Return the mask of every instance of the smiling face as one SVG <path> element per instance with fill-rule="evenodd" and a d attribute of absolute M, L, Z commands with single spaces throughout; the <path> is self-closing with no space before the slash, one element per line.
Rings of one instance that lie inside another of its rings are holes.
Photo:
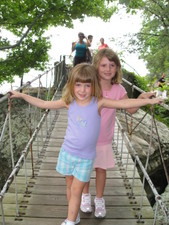
<path fill-rule="evenodd" d="M 90 100 L 93 96 L 95 99 L 99 99 L 102 97 L 102 93 L 101 88 L 97 74 L 97 72 L 94 66 L 86 63 L 83 63 L 76 65 L 70 72 L 68 80 L 64 88 L 63 87 L 62 98 L 68 106 L 74 99 L 81 101 L 81 100 L 85 102 L 90 101 Z"/>
<path fill-rule="evenodd" d="M 84 105 L 90 102 L 92 94 L 92 85 L 93 84 L 89 83 L 76 82 L 74 86 L 74 96 L 75 94 L 76 101 L 82 105 Z"/>
<path fill-rule="evenodd" d="M 114 61 L 110 61 L 108 58 L 104 57 L 100 60 L 100 61 L 98 69 L 99 76 L 101 80 L 105 80 L 109 81 L 113 79 L 111 78 L 114 78 L 116 74 L 117 70 L 117 66 Z"/>
<path fill-rule="evenodd" d="M 101 82 L 105 80 L 110 82 L 110 84 L 118 84 L 122 82 L 122 74 L 120 61 L 118 56 L 113 50 L 109 48 L 105 48 L 98 51 L 93 60 L 93 64 L 97 71 L 97 74 Z"/>

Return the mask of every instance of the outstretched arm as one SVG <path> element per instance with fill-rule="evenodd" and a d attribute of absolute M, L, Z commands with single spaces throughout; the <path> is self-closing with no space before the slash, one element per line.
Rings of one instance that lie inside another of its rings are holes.
<path fill-rule="evenodd" d="M 156 93 L 154 92 L 143 92 L 145 93 L 141 93 L 138 97 L 137 99 L 142 99 L 155 97 L 156 95 Z M 132 114 L 136 113 L 137 111 L 140 107 L 136 107 L 134 108 L 126 109 L 126 111 Z M 128 97 L 126 94 L 123 99 L 128 99 Z"/>
<path fill-rule="evenodd" d="M 73 52 L 75 49 L 77 42 L 76 40 L 76 42 L 72 42 L 72 46 L 70 56 L 71 57 Z"/>
<path fill-rule="evenodd" d="M 33 105 L 40 108 L 45 109 L 55 109 L 66 108 L 68 107 L 62 99 L 54 101 L 45 101 L 41 99 L 34 97 L 31 96 L 26 94 L 15 91 L 11 91 L 9 92 L 11 100 L 13 98 L 21 98 L 23 99 L 32 105 Z"/>
<path fill-rule="evenodd" d="M 163 100 L 161 98 L 157 98 L 149 99 L 151 98 L 141 99 L 127 99 L 117 100 L 113 100 L 105 98 L 102 98 L 102 99 L 98 101 L 98 108 L 99 112 L 102 108 L 109 108 L 126 109 L 133 108 L 138 107 L 138 108 L 149 104 L 153 105 L 155 104 L 159 104 L 163 103 Z"/>

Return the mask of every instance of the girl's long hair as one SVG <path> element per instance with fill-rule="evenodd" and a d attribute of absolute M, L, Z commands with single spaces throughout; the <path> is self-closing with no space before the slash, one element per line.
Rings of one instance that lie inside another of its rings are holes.
<path fill-rule="evenodd" d="M 109 61 L 113 61 L 116 65 L 117 67 L 117 71 L 114 77 L 112 78 L 111 83 L 113 84 L 117 83 L 115 84 L 120 84 L 122 81 L 122 76 L 121 65 L 120 60 L 118 56 L 113 50 L 109 48 L 107 48 L 99 50 L 95 56 L 94 55 L 93 64 L 95 68 L 96 68 L 98 77 L 99 77 L 99 75 L 98 71 L 100 62 L 103 57 L 106 57 Z"/>
<path fill-rule="evenodd" d="M 100 84 L 98 79 L 96 70 L 93 65 L 91 65 L 86 63 L 83 63 L 76 65 L 70 72 L 68 80 L 68 81 L 63 89 L 62 95 L 62 99 L 64 100 L 67 105 L 69 104 L 75 99 L 74 88 L 76 82 L 87 83 L 91 83 L 92 87 L 92 91 L 91 96 L 93 96 L 97 99 L 99 99 L 102 97 L 102 93 Z"/>

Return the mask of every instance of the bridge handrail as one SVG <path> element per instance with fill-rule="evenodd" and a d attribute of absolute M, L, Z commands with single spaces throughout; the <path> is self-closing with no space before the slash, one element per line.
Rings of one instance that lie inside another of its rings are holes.
<path fill-rule="evenodd" d="M 50 110 L 45 110 L 45 111 L 41 117 L 41 118 L 33 133 L 21 155 L 19 159 L 13 169 L 1 191 L 0 196 L 0 201 L 2 214 L 3 216 L 3 207 L 2 202 L 5 195 L 10 185 L 15 177 L 15 176 L 19 170 L 22 163 L 23 162 L 25 162 L 25 156 L 28 154 L 29 148 L 32 143 L 37 135 L 40 128 Z M 141 162 L 139 158 L 131 144 L 130 142 L 129 145 L 135 156 L 135 160 L 139 163 L 140 168 L 144 170 L 142 171 L 150 186 L 152 187 L 155 198 L 157 202 L 163 210 L 166 217 L 168 217 L 168 212 L 165 205 L 163 203 L 160 196 L 154 186 L 150 178 Z M 53 101 L 58 91 L 64 82 L 65 76 L 65 63 L 64 59 L 63 61 L 56 63 L 54 67 L 47 71 L 47 72 L 51 71 L 55 68 L 56 69 L 57 67 L 59 74 L 61 71 L 62 75 L 62 76 L 55 79 L 54 82 L 58 86 L 54 88 L 56 89 L 56 90 L 52 98 Z M 17 89 L 19 91 L 33 83 L 35 81 L 41 79 L 41 77 L 45 75 L 46 73 L 39 75 L 35 78 L 21 87 Z M 123 77 L 123 81 L 125 82 L 141 93 L 145 92 L 139 88 L 126 80 Z M 116 120 L 119 127 L 121 131 L 124 135 L 123 135 L 126 142 L 128 142 L 129 141 L 127 136 L 123 129 L 119 123 L 118 120 Z M 1 103 L 6 100 L 10 96 L 6 95 L 4 97 L 0 99 L 0 103 Z M 9 114 L 8 113 L 5 121 L 8 120 L 8 116 Z M 3 225 L 5 225 L 5 221 L 3 219 Z M 61 66 L 61 68 L 58 67 Z"/>
<path fill-rule="evenodd" d="M 134 89 L 141 93 L 144 93 L 145 91 L 135 85 L 124 78 L 122 78 L 122 81 L 132 87 L 133 91 Z M 167 104 L 163 103 L 160 105 L 163 107 L 167 110 L 169 110 L 169 106 Z"/>
<path fill-rule="evenodd" d="M 155 197 L 156 205 L 156 207 L 154 217 L 154 221 L 153 225 L 155 225 L 157 213 L 158 208 L 158 204 L 160 206 L 163 212 L 167 222 L 169 222 L 169 212 L 166 206 L 162 200 L 161 196 L 160 196 L 151 180 L 151 179 L 148 174 L 139 157 L 136 151 L 132 145 L 129 139 L 127 134 L 124 130 L 124 129 L 121 124 L 118 118 L 116 116 L 116 121 L 118 128 L 118 132 L 121 132 L 122 136 L 122 139 L 126 142 L 132 152 L 132 156 L 134 157 L 135 161 L 135 163 L 133 173 L 133 178 L 134 180 L 136 165 L 137 162 L 139 166 L 144 176 L 144 177 L 147 181 Z M 138 216 L 138 220 L 141 221 L 141 210 L 140 208 L 140 212 Z M 133 195 L 133 189 L 134 183 L 133 181 L 131 192 L 130 194 Z M 118 139 L 117 141 L 117 146 L 118 144 Z M 129 149 L 128 152 L 129 154 Z M 144 181 L 143 184 L 144 186 Z M 142 199 L 142 196 L 141 197 Z"/>
<path fill-rule="evenodd" d="M 25 159 L 30 149 L 29 149 L 32 143 L 36 137 L 40 129 L 42 124 L 50 111 L 50 110 L 47 109 L 42 115 L 40 120 L 34 131 L 27 144 L 25 148 L 22 152 L 16 164 L 15 166 L 14 164 L 12 171 L 9 176 L 0 193 L 0 200 L 1 210 L 3 225 L 5 225 L 5 220 L 3 206 L 3 199 L 13 180 L 15 180 L 17 174 L 23 162 L 24 163 L 25 163 Z M 53 88 L 55 88 L 54 96 L 53 94 L 52 100 L 54 100 L 55 99 L 58 92 L 58 90 L 62 89 L 63 86 L 67 78 L 66 79 L 67 76 L 65 66 L 65 60 L 63 57 L 63 60 L 59 62 L 55 63 L 55 66 L 46 72 L 40 75 L 39 75 L 32 80 L 16 90 L 19 91 L 26 87 L 28 87 L 35 81 L 39 79 L 45 75 L 50 71 L 56 70 L 55 71 L 59 72 L 55 74 L 55 80 L 53 81 L 53 85 L 54 83 L 58 86 Z M 6 115 L 5 123 L 4 123 L 1 135 L 0 144 L 2 139 L 6 124 L 10 117 L 10 111 L 8 107 L 7 117 Z M 0 100 L 0 104 L 9 98 L 9 94 L 7 94 L 2 98 Z M 16 207 L 17 209 L 17 196 L 16 198 Z M 18 209 L 15 210 L 18 216 Z M 27 175 L 25 173 L 25 181 Z M 56 79 L 59 82 L 57 83 L 56 84 Z M 26 182 L 26 189 L 27 187 L 27 180 Z M 57 70 L 56 68 L 61 68 Z M 59 79 L 58 77 L 59 75 Z"/>
<path fill-rule="evenodd" d="M 27 83 L 16 89 L 16 91 L 19 91 L 23 89 L 24 88 L 25 88 L 29 86 L 35 81 L 46 75 L 46 73 L 50 72 L 51 71 L 56 67 L 60 65 L 62 62 L 62 61 L 58 62 L 57 62 L 54 67 L 52 67 L 48 70 L 43 73 L 38 75 L 30 81 L 27 82 Z M 8 97 L 8 93 L 6 94 L 1 98 L 0 99 L 0 103 L 1 103 L 8 99 L 9 95 Z"/>

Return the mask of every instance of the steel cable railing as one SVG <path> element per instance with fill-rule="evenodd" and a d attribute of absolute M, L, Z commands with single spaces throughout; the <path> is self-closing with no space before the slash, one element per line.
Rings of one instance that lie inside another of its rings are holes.
<path fill-rule="evenodd" d="M 31 131 L 31 136 L 26 146 L 22 152 L 16 164 L 14 163 L 14 159 L 12 143 L 11 112 L 11 107 L 14 107 L 11 103 L 10 101 L 7 114 L 3 127 L 1 134 L 0 145 L 3 138 L 4 132 L 8 121 L 9 131 L 9 135 L 11 154 L 12 167 L 12 171 L 9 176 L 1 191 L 0 196 L 0 200 L 2 220 L 3 225 L 5 225 L 5 218 L 3 206 L 3 199 L 13 180 L 15 180 L 15 184 L 16 204 L 16 216 L 19 216 L 18 204 L 17 193 L 17 188 L 16 175 L 20 169 L 23 163 L 24 164 L 25 184 L 26 193 L 28 191 L 27 178 L 26 158 L 30 150 L 33 151 L 32 147 L 32 143 L 36 138 L 38 148 L 38 152 L 37 156 L 41 155 L 40 154 L 39 145 L 39 139 L 38 134 L 39 130 L 42 130 L 42 124 L 46 124 L 45 130 L 49 130 L 51 125 L 52 125 L 53 121 L 57 115 L 56 114 L 52 119 L 51 116 L 50 110 L 46 110 L 42 113 L 40 110 L 39 117 L 40 115 L 40 120 L 36 126 L 35 126 L 33 131 Z M 56 63 L 54 67 L 49 70 L 51 73 L 51 80 L 49 83 L 47 95 L 47 99 L 50 99 L 51 91 L 52 87 L 54 90 L 54 94 L 52 98 L 53 101 L 56 98 L 58 91 L 61 90 L 66 80 L 67 75 L 66 71 L 63 67 L 65 66 L 65 58 L 60 62 Z M 41 78 L 46 75 L 47 77 L 47 73 L 45 72 L 44 74 L 40 75 L 34 79 L 18 89 L 17 88 L 18 91 L 22 90 L 26 90 L 23 88 L 27 88 L 29 94 L 30 92 L 30 85 L 37 80 L 39 80 L 38 92 L 38 96 L 36 97 L 40 97 L 40 88 L 42 87 L 41 82 Z M 1 103 L 6 100 L 9 96 L 10 95 L 6 95 L 6 96 L 0 99 L 0 103 Z M 32 153 L 32 158 L 31 156 L 32 164 L 32 171 L 34 171 L 33 163 L 37 163 L 33 161 L 33 152 Z M 29 104 L 28 112 L 32 115 L 31 111 L 32 111 L 30 106 Z M 32 122 L 31 121 L 34 121 L 31 116 L 30 120 L 31 123 L 30 125 L 32 129 Z M 47 119 L 47 115 L 49 115 L 50 119 L 48 121 Z M 34 117 L 38 113 L 33 113 Z M 54 70 L 55 72 L 55 81 L 54 78 Z M 34 172 L 32 172 L 32 176 L 34 176 Z M 49 75 L 48 77 L 47 82 L 49 79 Z M 37 119 L 36 119 L 37 122 L 39 120 Z M 21 121 L 23 120 L 21 117 Z M 54 85 L 57 84 L 57 86 Z M 36 159 L 39 160 L 39 158 Z"/>
<path fill-rule="evenodd" d="M 26 158 L 31 147 L 31 150 L 33 155 L 32 143 L 36 138 L 38 151 L 38 156 L 40 156 L 40 147 L 39 142 L 44 143 L 43 138 L 43 133 L 41 133 L 42 138 L 40 142 L 38 135 L 39 130 L 43 132 L 42 125 L 45 125 L 46 134 L 44 136 L 48 135 L 48 132 L 52 123 L 52 117 L 49 110 L 44 111 L 46 112 L 39 112 L 39 116 L 40 120 L 31 132 L 31 136 L 19 159 L 15 165 L 13 165 L 13 169 L 4 186 L 0 194 L 1 213 L 2 215 L 3 225 L 5 225 L 5 217 L 3 207 L 3 199 L 7 190 L 21 167 L 22 164 L 24 164 L 25 176 L 25 186 L 26 192 L 28 188 L 27 181 L 27 177 Z M 56 63 L 54 68 L 53 68 L 29 82 L 25 85 L 18 89 L 18 91 L 27 88 L 29 94 L 30 90 L 30 85 L 34 82 L 38 80 L 39 85 L 38 88 L 38 93 L 37 97 L 40 97 L 40 90 L 42 86 L 41 83 L 41 78 L 46 75 L 46 85 L 48 82 L 47 78 L 50 71 L 51 73 L 51 78 L 47 90 L 47 99 L 50 99 L 51 90 L 53 86 L 55 90 L 54 96 L 53 94 L 52 101 L 57 97 L 58 90 L 62 89 L 64 83 L 66 78 L 65 65 L 64 59 L 63 61 Z M 124 142 L 127 142 L 131 149 L 135 157 L 135 163 L 133 173 L 132 187 L 130 195 L 132 196 L 134 192 L 134 179 L 136 171 L 136 164 L 138 164 L 143 172 L 145 178 L 151 186 L 157 202 L 156 210 L 158 210 L 159 205 L 164 211 L 165 216 L 168 217 L 168 213 L 165 205 L 162 201 L 160 196 L 154 187 L 144 167 L 135 151 L 132 146 L 127 135 L 124 130 L 117 119 L 118 128 L 117 139 L 117 146 L 120 146 L 119 141 L 119 137 L 120 131 L 122 134 L 122 144 L 120 150 L 120 158 L 122 164 L 123 156 L 123 150 Z M 0 144 L 3 137 L 4 133 L 7 123 L 7 121 L 11 120 L 9 114 L 7 114 L 3 127 L 0 139 Z M 30 119 L 30 127 L 32 128 L 32 121 L 36 121 L 35 116 L 38 113 L 33 112 L 34 117 Z M 143 93 L 142 90 L 127 81 L 130 86 L 132 86 L 132 90 L 136 89 Z M 125 172 L 127 177 L 129 153 L 128 151 L 127 157 L 126 168 Z M 19 215 L 19 211 L 17 205 L 17 190 L 16 192 L 16 215 Z M 32 176 L 34 176 L 34 169 L 33 164 L 35 163 L 32 154 Z M 0 99 L 0 103 L 9 97 L 5 96 L 5 97 Z M 142 206 L 142 194 L 140 200 L 140 209 Z M 32 114 L 30 104 L 28 110 L 30 114 Z M 141 210 L 138 216 L 141 220 Z M 47 115 L 49 115 L 49 122 L 47 119 Z M 154 212 L 156 218 L 157 211 Z M 12 140 L 11 141 L 11 150 L 12 148 Z M 10 134 L 11 138 L 12 139 L 12 134 Z"/>
<path fill-rule="evenodd" d="M 158 131 L 154 116 L 153 108 L 151 108 L 151 124 L 149 146 L 146 162 L 145 166 L 143 166 L 138 156 L 132 146 L 131 143 L 129 145 L 129 139 L 131 140 L 132 138 L 133 131 L 140 125 L 147 114 L 147 111 L 140 121 L 137 121 L 137 123 L 134 128 L 132 128 L 133 124 L 133 118 L 131 114 L 131 119 L 130 130 L 127 128 L 129 127 L 126 112 L 125 115 L 126 123 L 126 128 L 128 132 L 129 137 L 125 134 L 125 138 L 126 138 L 128 144 L 132 150 L 134 157 L 134 162 L 133 179 L 132 184 L 131 191 L 130 195 L 132 196 L 134 193 L 133 188 L 134 190 L 134 183 L 136 167 L 137 163 L 139 165 L 142 171 L 143 175 L 143 183 L 142 190 L 140 198 L 140 210 L 138 214 L 138 221 L 141 222 L 142 213 L 143 195 L 144 190 L 145 180 L 146 179 L 150 186 L 155 197 L 156 203 L 156 207 L 154 215 L 154 225 L 156 222 L 156 218 L 157 214 L 158 206 L 160 206 L 163 212 L 167 222 L 169 222 L 169 213 L 164 203 L 162 202 L 161 197 L 158 193 L 153 184 L 150 178 L 147 173 L 148 163 L 149 161 L 153 135 L 153 124 L 154 124 L 158 142 L 159 144 L 160 153 L 167 180 L 168 182 L 168 176 L 166 167 L 162 154 L 159 135 L 158 136 Z M 123 78 L 123 82 L 127 83 L 131 87 L 132 91 L 132 96 L 134 91 L 135 90 L 136 90 L 141 93 L 145 92 L 139 88 L 128 81 L 124 79 Z M 117 121 L 118 126 L 117 130 L 121 132 L 122 138 L 123 140 L 124 133 L 124 129 L 121 125 L 119 121 Z M 169 106 L 163 103 L 161 106 L 165 108 L 167 110 L 169 110 Z M 117 147 L 118 145 L 119 135 L 117 132 Z M 127 170 L 127 164 L 126 166 L 126 172 Z M 119 155 L 120 153 L 121 155 L 121 149 L 120 151 Z"/>
<path fill-rule="evenodd" d="M 132 145 L 128 136 L 124 130 L 120 122 L 116 116 L 117 132 L 117 136 L 119 137 L 121 133 L 121 136 L 123 140 L 129 147 L 128 151 L 131 151 L 134 158 L 134 165 L 132 183 L 131 191 L 130 196 L 133 196 L 134 192 L 133 190 L 134 188 L 134 182 L 136 170 L 136 163 L 138 164 L 144 176 L 144 178 L 148 183 L 155 197 L 156 203 L 157 203 L 156 208 L 154 215 L 154 221 L 153 225 L 157 224 L 156 223 L 156 218 L 158 207 L 159 206 L 160 206 L 163 212 L 166 219 L 166 222 L 169 222 L 169 214 L 168 210 L 161 197 L 158 193 L 148 174 L 139 157 Z M 142 202 L 143 192 L 141 192 L 140 201 L 140 210 L 138 214 L 138 222 L 141 222 L 142 216 L 141 209 L 142 211 Z M 121 164 L 124 164 L 123 159 L 121 159 Z M 119 154 L 121 154 L 121 149 L 118 151 L 120 151 Z M 118 141 L 122 141 L 119 139 L 118 137 Z M 127 171 L 124 172 L 127 174 Z M 144 183 L 143 186 L 144 188 Z M 118 143 L 117 144 L 118 146 Z M 126 161 L 125 162 L 126 164 Z"/>
<path fill-rule="evenodd" d="M 122 81 L 130 86 L 131 86 L 133 92 L 133 90 L 136 90 L 140 93 L 146 92 L 144 91 L 132 83 L 123 78 L 122 77 Z M 161 105 L 167 110 L 169 110 L 169 106 L 167 104 L 163 103 Z"/>

